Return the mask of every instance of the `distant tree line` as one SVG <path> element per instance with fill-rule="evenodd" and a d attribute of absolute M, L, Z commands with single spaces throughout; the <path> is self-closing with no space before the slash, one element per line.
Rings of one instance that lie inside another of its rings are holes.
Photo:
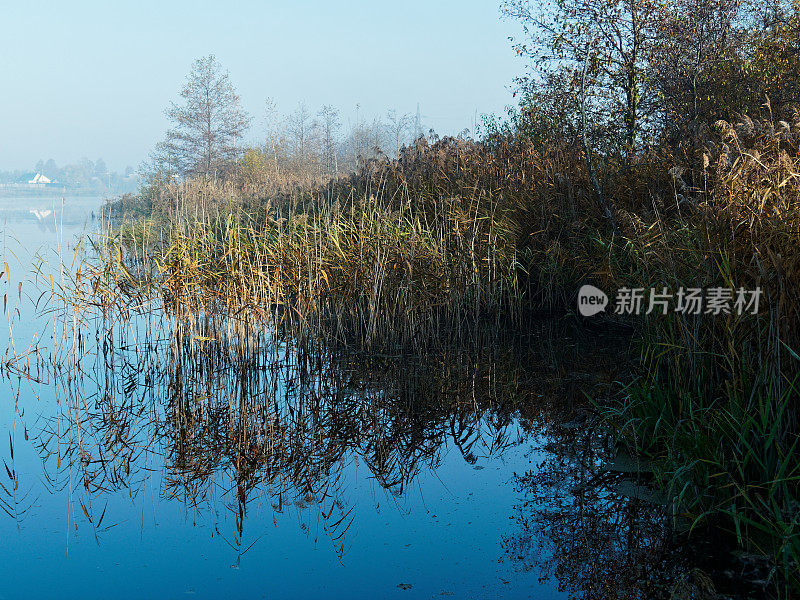
<path fill-rule="evenodd" d="M 401 148 L 423 134 L 421 129 L 415 130 L 413 126 L 415 121 L 410 115 L 391 110 L 383 117 L 364 118 L 357 104 L 353 118 L 344 126 L 341 111 L 330 105 L 323 105 L 318 111 L 313 111 L 304 103 L 300 103 L 289 115 L 280 116 L 270 100 L 266 103 L 264 141 L 246 150 L 243 157 L 242 172 L 245 176 L 257 175 L 265 166 L 271 173 L 299 180 L 319 180 L 353 172 L 363 162 L 371 160 L 384 160 L 398 157 Z"/>
<path fill-rule="evenodd" d="M 52 158 L 45 161 L 41 159 L 30 169 L 21 169 L 6 171 L 0 171 L 0 184 L 25 184 L 37 174 L 41 174 L 55 182 L 71 188 L 118 191 L 125 192 L 136 189 L 137 183 L 137 178 L 133 168 L 128 166 L 123 173 L 109 170 L 104 160 L 99 157 L 95 162 L 85 157 L 74 163 L 59 167 Z"/>
<path fill-rule="evenodd" d="M 196 60 L 180 93 L 180 101 L 171 104 L 165 112 L 171 126 L 152 154 L 149 170 L 151 177 L 228 179 L 235 176 L 253 183 L 261 183 L 265 180 L 300 183 L 309 183 L 351 172 L 363 161 L 398 157 L 401 148 L 423 134 L 420 117 L 391 110 L 382 118 L 364 118 L 359 105 L 345 127 L 340 110 L 327 104 L 314 111 L 301 101 L 289 115 L 280 115 L 274 102 L 268 99 L 258 126 L 260 141 L 245 145 L 245 134 L 253 124 L 253 119 L 244 109 L 228 74 L 212 55 Z"/>

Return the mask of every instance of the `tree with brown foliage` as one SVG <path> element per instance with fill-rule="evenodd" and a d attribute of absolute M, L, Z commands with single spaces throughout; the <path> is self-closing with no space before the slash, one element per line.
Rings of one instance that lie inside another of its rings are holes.
<path fill-rule="evenodd" d="M 532 72 L 517 81 L 521 87 L 536 97 L 541 95 L 554 97 L 554 103 L 574 106 L 583 104 L 591 122 L 605 126 L 605 141 L 610 145 L 609 150 L 623 152 L 629 161 L 633 159 L 641 136 L 654 109 L 645 81 L 648 60 L 657 39 L 656 24 L 663 5 L 656 0 L 563 0 L 541 4 L 523 0 L 508 0 L 501 6 L 505 15 L 521 22 L 526 38 L 515 45 L 517 53 L 532 60 Z"/>
<path fill-rule="evenodd" d="M 714 121 L 731 116 L 717 112 L 721 106 L 730 107 L 735 104 L 730 92 L 730 81 L 737 72 L 741 81 L 743 64 L 737 52 L 743 40 L 737 24 L 741 4 L 739 0 L 676 0 L 667 6 L 658 29 L 662 31 L 656 51 L 651 58 L 650 73 L 660 98 L 662 127 L 683 137 L 687 136 L 687 128 L 691 123 Z"/>

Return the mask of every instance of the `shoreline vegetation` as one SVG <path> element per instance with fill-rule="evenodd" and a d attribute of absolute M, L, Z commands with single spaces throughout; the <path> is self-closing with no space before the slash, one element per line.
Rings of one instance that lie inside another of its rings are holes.
<path fill-rule="evenodd" d="M 506 123 L 488 123 L 480 138 L 419 136 L 389 158 L 378 151 L 360 160 L 348 174 L 334 168 L 324 139 L 316 162 L 282 163 L 273 144 L 238 152 L 226 139 L 218 151 L 179 132 L 204 120 L 191 112 L 191 94 L 221 73 L 212 57 L 198 61 L 182 95 L 187 106 L 169 109 L 177 126 L 158 149 L 158 160 L 139 192 L 108 204 L 109 229 L 96 243 L 101 261 L 76 274 L 71 301 L 120 311 L 136 300 L 153 299 L 176 317 L 233 315 L 273 329 L 309 348 L 342 347 L 365 352 L 418 354 L 480 338 L 483 330 L 524 333 L 538 314 L 632 329 L 631 365 L 614 390 L 592 398 L 593 410 L 622 451 L 646 460 L 675 520 L 683 521 L 688 538 L 707 528 L 725 532 L 739 551 L 761 555 L 768 565 L 766 587 L 772 596 L 789 597 L 800 590 L 800 412 L 796 409 L 800 390 L 800 115 L 796 105 L 798 6 L 789 2 L 779 20 L 757 26 L 743 4 L 721 2 L 702 10 L 692 2 L 687 19 L 717 32 L 702 41 L 685 21 L 643 5 L 634 17 L 648 18 L 649 36 L 625 29 L 620 36 L 638 48 L 640 59 L 620 60 L 629 48 L 604 46 L 598 33 L 576 29 L 558 36 L 561 63 L 533 60 L 539 71 L 520 81 L 522 102 Z M 700 314 L 600 315 L 584 320 L 575 311 L 578 288 L 587 283 L 612 293 L 623 288 L 761 288 L 759 314 Z M 517 2 L 506 3 L 505 13 L 524 22 L 534 40 L 547 42 L 547 28 Z M 582 8 L 610 3 L 567 1 L 555 10 L 570 24 L 587 17 Z M 219 100 L 232 111 L 231 141 L 246 123 L 232 89 Z M 620 27 L 632 14 L 599 13 L 607 28 Z M 708 51 L 701 64 L 668 63 L 692 56 L 696 45 Z M 648 45 L 658 31 L 673 46 Z M 517 50 L 535 59 L 531 45 Z"/>
<path fill-rule="evenodd" d="M 593 316 L 609 325 L 633 327 L 637 341 L 631 377 L 611 397 L 595 399 L 596 410 L 628 450 L 653 462 L 657 485 L 671 495 L 675 517 L 688 518 L 694 528 L 710 524 L 732 531 L 743 548 L 773 557 L 779 580 L 796 585 L 796 567 L 800 551 L 798 494 L 797 349 L 798 272 L 794 266 L 800 210 L 800 120 L 783 133 L 769 121 L 719 124 L 706 143 L 717 149 L 701 172 L 682 175 L 707 182 L 707 188 L 675 194 L 681 183 L 667 170 L 650 172 L 640 183 L 654 203 L 642 211 L 639 196 L 630 204 L 616 203 L 617 229 L 609 227 L 592 196 L 580 154 L 565 148 L 537 150 L 529 139 L 499 136 L 479 142 L 448 137 L 430 144 L 422 138 L 396 161 L 366 163 L 357 175 L 309 192 L 301 189 L 259 197 L 231 182 L 189 181 L 157 187 L 158 197 L 121 200 L 109 207 L 115 227 L 103 245 L 103 269 L 95 276 L 109 286 L 108 297 L 120 301 L 154 294 L 175 314 L 245 314 L 315 346 L 340 345 L 373 352 L 419 352 L 474 339 L 483 327 L 522 332 L 535 314 L 574 314 L 577 289 L 586 282 L 608 291 L 625 287 L 761 287 L 763 295 L 759 315 Z"/>

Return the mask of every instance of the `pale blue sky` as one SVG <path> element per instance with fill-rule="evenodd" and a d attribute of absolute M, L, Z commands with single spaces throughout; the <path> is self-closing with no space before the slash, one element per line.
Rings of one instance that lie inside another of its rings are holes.
<path fill-rule="evenodd" d="M 135 2 L 1 0 L 0 23 L 0 169 L 31 168 L 37 159 L 54 158 L 59 165 L 87 156 L 93 160 L 102 155 L 111 169 L 121 170 L 127 165 L 138 166 L 167 127 L 162 111 L 177 94 L 194 59 L 212 53 L 228 69 L 247 109 L 254 115 L 253 139 L 263 130 L 263 105 L 268 96 L 275 100 L 281 113 L 291 112 L 302 99 L 315 111 L 325 102 L 339 107 L 344 122 L 355 117 L 355 103 L 361 103 L 362 118 L 384 113 L 389 108 L 413 114 L 419 101 L 425 125 L 445 134 L 472 127 L 474 113 L 499 113 L 512 102 L 512 79 L 525 69 L 506 39 L 517 32 L 515 24 L 500 18 L 499 0 L 432 0 L 323 2 L 310 0 L 287 2 L 262 1 L 142 0 Z"/>

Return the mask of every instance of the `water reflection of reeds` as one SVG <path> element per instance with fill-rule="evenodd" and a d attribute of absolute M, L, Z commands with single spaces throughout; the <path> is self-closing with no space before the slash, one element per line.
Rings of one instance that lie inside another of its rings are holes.
<path fill-rule="evenodd" d="M 345 537 L 354 516 L 348 497 L 346 470 L 354 460 L 366 465 L 372 478 L 389 493 L 401 497 L 420 473 L 437 469 L 446 448 L 456 448 L 467 463 L 498 454 L 522 441 L 531 429 L 537 411 L 561 410 L 554 401 L 563 391 L 562 366 L 552 353 L 558 346 L 576 362 L 580 351 L 551 324 L 542 324 L 541 331 L 561 340 L 550 345 L 528 339 L 500 339 L 490 331 L 480 343 L 421 354 L 378 354 L 311 346 L 280 338 L 256 321 L 236 317 L 179 319 L 167 314 L 110 318 L 101 314 L 60 321 L 81 329 L 63 336 L 62 353 L 45 368 L 43 357 L 32 366 L 47 371 L 55 391 L 55 411 L 37 423 L 36 442 L 44 463 L 48 491 L 71 489 L 84 515 L 97 531 L 114 526 L 105 510 L 109 497 L 120 492 L 135 498 L 155 475 L 161 476 L 161 495 L 201 511 L 222 503 L 233 517 L 234 531 L 222 534 L 235 549 L 246 551 L 245 528 L 250 503 L 266 500 L 276 514 L 291 506 L 317 516 L 339 555 L 346 551 Z"/>
<path fill-rule="evenodd" d="M 545 463 L 518 479 L 518 488 L 542 512 L 520 513 L 520 537 L 508 539 L 509 552 L 527 568 L 537 567 L 569 589 L 593 592 L 640 569 L 651 569 L 653 582 L 672 573 L 666 559 L 671 537 L 657 506 L 633 505 L 624 497 L 612 502 L 591 477 L 610 455 L 593 423 L 588 395 L 611 394 L 617 380 L 624 377 L 627 340 L 550 321 L 538 323 L 527 338 L 492 329 L 473 337 L 473 342 L 418 352 L 376 353 L 293 340 L 245 316 L 198 316 L 188 318 L 131 307 L 126 315 L 104 313 L 102 306 L 93 306 L 74 319 L 62 318 L 61 352 L 38 358 L 17 373 L 44 373 L 56 393 L 55 407 L 30 430 L 45 464 L 47 491 L 69 490 L 78 510 L 91 524 L 98 535 L 115 526 L 118 515 L 108 508 L 115 495 L 138 497 L 155 481 L 161 497 L 199 512 L 223 509 L 231 528 L 214 528 L 240 555 L 258 541 L 247 529 L 254 503 L 276 518 L 289 508 L 302 512 L 301 526 L 311 534 L 314 520 L 340 558 L 346 551 L 355 513 L 348 470 L 355 460 L 369 468 L 369 477 L 388 493 L 401 498 L 421 474 L 439 468 L 445 450 L 455 448 L 467 463 L 502 454 L 508 447 L 550 439 Z M 567 420 L 569 435 L 554 435 L 556 425 Z M 541 544 L 537 562 L 530 559 L 532 544 Z"/>

